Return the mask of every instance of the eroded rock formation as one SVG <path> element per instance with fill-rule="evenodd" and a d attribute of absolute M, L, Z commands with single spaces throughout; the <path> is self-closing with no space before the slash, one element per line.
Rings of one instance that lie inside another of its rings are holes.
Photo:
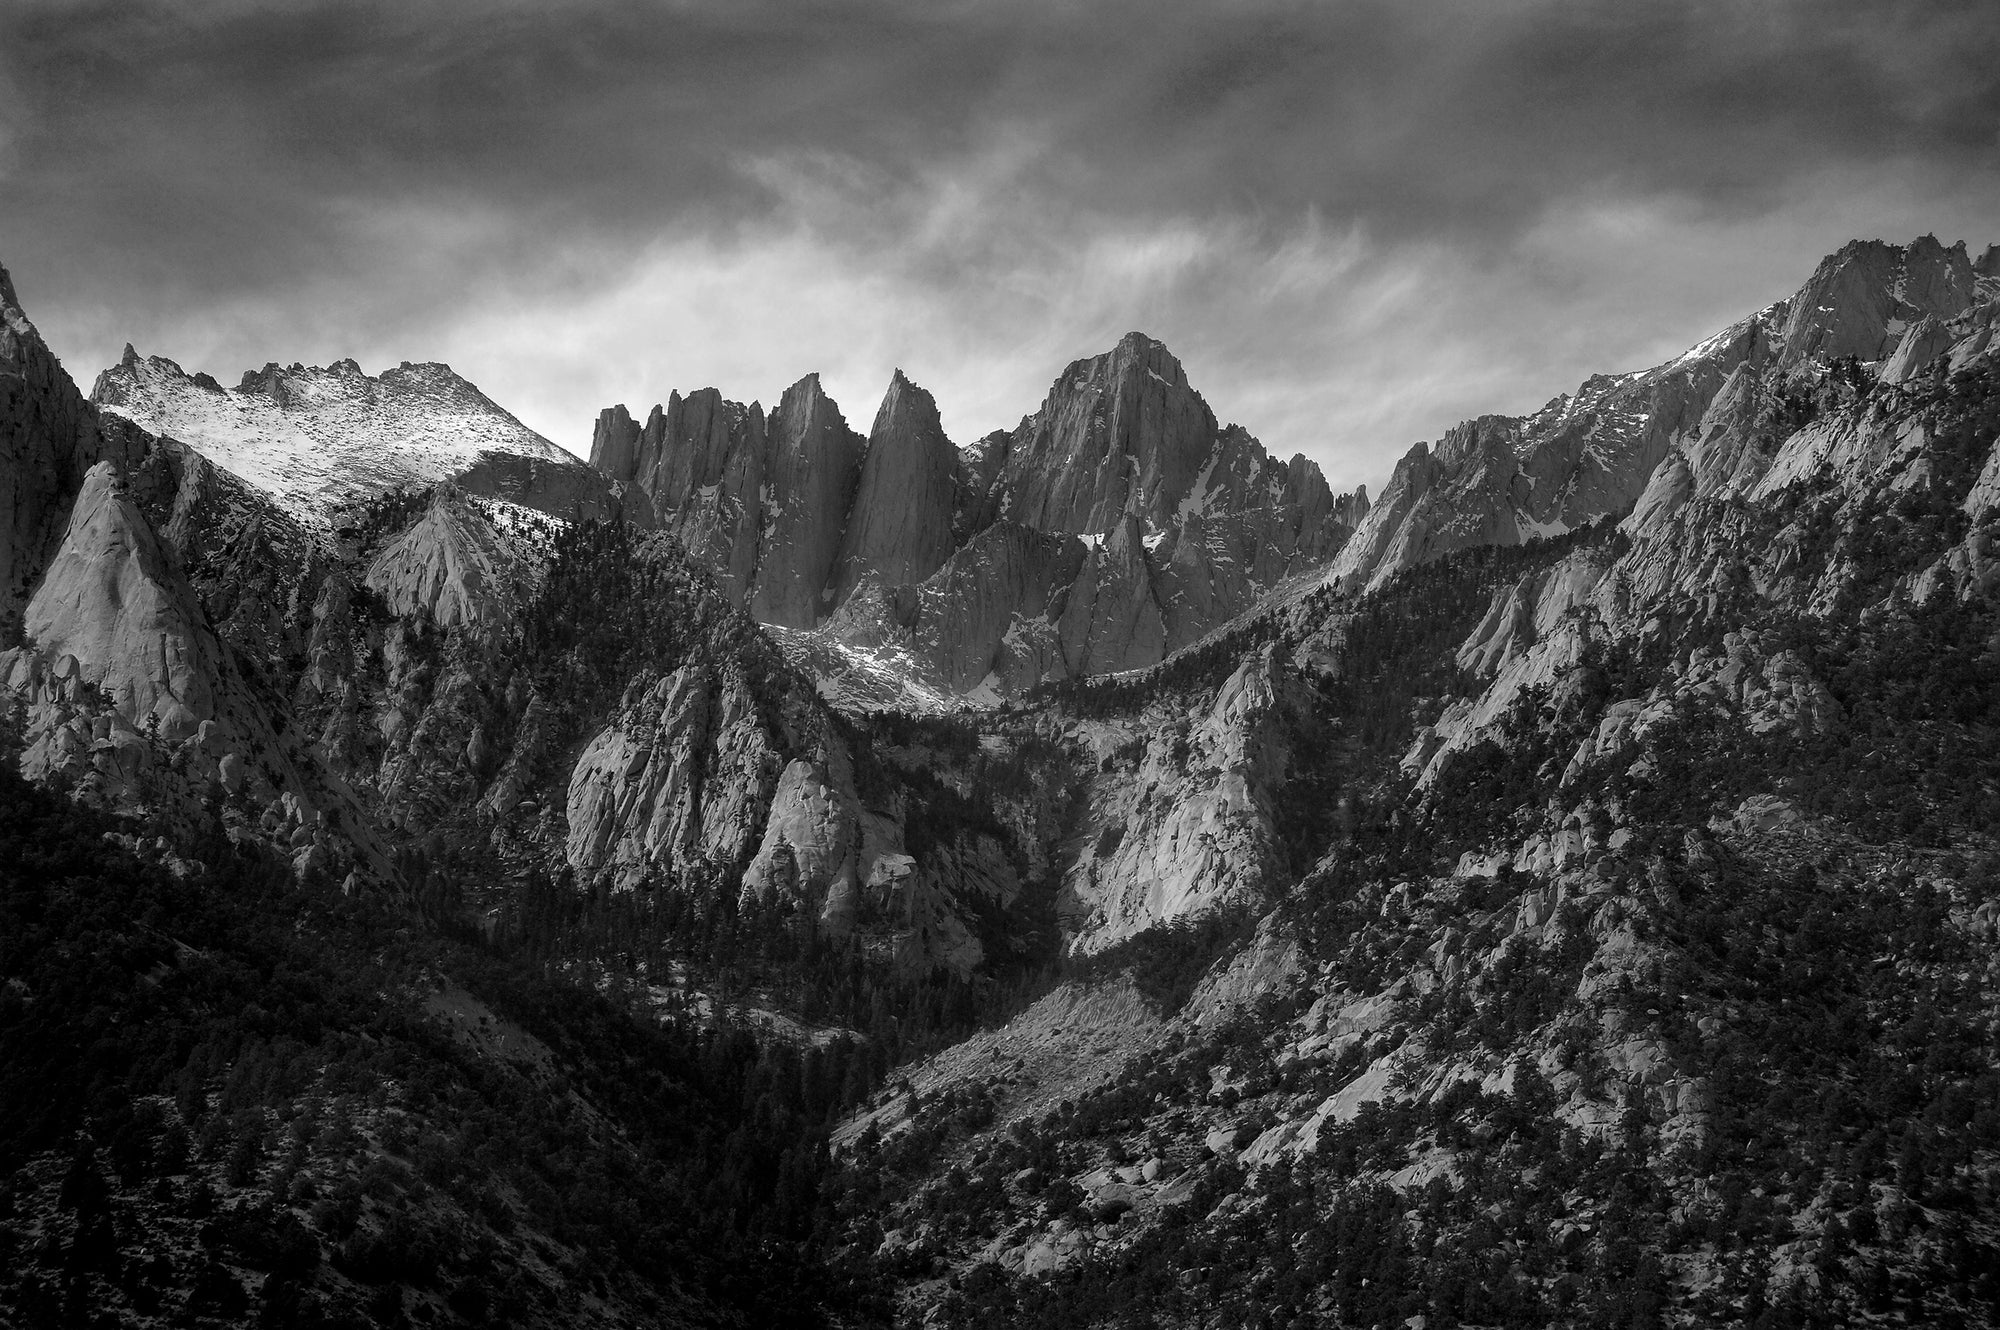
<path fill-rule="evenodd" d="M 1046 678 L 1144 667 L 1244 611 L 1281 580 L 1331 558 L 1367 509 L 1366 494 L 1334 497 L 1316 467 L 1302 456 L 1281 465 L 1239 426 L 1220 426 L 1167 348 L 1135 332 L 1104 355 L 1075 362 L 1058 378 L 1040 409 L 1016 426 L 955 450 L 943 434 L 931 396 L 897 372 L 861 457 L 812 378 L 788 391 L 759 455 L 753 429 L 681 435 L 673 423 L 690 411 L 676 394 L 640 429 L 623 406 L 601 413 L 592 457 L 607 476 L 642 487 L 723 589 L 765 624 L 820 633 L 830 644 L 895 653 L 917 673 L 913 685 L 956 694 L 1003 695 Z M 703 389 L 699 419 L 750 422 L 762 417 Z M 836 659 L 839 653 L 799 648 L 800 659 Z"/>

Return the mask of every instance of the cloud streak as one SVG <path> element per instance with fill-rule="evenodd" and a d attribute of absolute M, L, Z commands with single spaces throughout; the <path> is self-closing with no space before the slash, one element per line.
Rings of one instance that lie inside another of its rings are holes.
<path fill-rule="evenodd" d="M 961 441 L 1030 411 L 1060 366 L 1137 326 L 1168 341 L 1216 409 L 1284 452 L 1306 450 L 1343 483 L 1381 479 L 1396 453 L 1469 413 L 1530 408 L 1585 375 L 1657 360 L 1799 283 L 1818 256 L 1855 234 L 1999 240 L 1978 230 L 2000 212 L 2000 29 L 1987 6 L 1492 3 L 1171 5 L 616 3 L 33 4 L 0 54 L 0 252 L 52 342 L 86 378 L 127 340 L 226 376 L 267 360 L 445 358 L 557 442 L 582 448 L 596 407 L 704 385 L 766 400 L 811 369 L 864 427 L 895 365 L 931 388 Z"/>

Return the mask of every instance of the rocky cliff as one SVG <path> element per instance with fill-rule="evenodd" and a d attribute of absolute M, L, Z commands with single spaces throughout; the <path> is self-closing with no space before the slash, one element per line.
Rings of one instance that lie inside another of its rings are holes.
<path fill-rule="evenodd" d="M 64 781 L 88 798 L 129 813 L 146 809 L 169 825 L 186 826 L 218 790 L 239 801 L 273 844 L 305 871 L 380 870 L 385 849 L 348 792 L 324 780 L 274 723 L 256 678 L 260 661 L 291 649 L 285 609 L 260 594 L 282 585 L 289 596 L 310 561 L 310 542 L 279 513 L 258 518 L 255 492 L 177 443 L 159 438 L 86 402 L 15 303 L 10 284 L 0 283 L 1 345 L 14 372 L 0 377 L 8 396 L 0 484 L 16 504 L 10 558 L 27 595 L 9 641 L 0 641 L 0 684 L 19 707 L 14 739 L 26 775 Z"/>
<path fill-rule="evenodd" d="M 1345 584 L 1378 587 L 1397 572 L 1455 549 L 1484 544 L 1516 544 L 1628 511 L 1666 455 L 1683 449 L 1704 460 L 1708 482 L 1747 452 L 1766 450 L 1788 431 L 1775 415 L 1785 382 L 1813 366 L 1847 358 L 1884 368 L 1884 377 L 1901 380 L 1953 340 L 1946 326 L 1971 318 L 1992 299 L 1993 279 L 1976 268 L 1962 242 L 1947 248 L 1928 235 L 1906 246 L 1856 241 L 1826 258 L 1798 293 L 1712 336 L 1670 362 L 1636 373 L 1596 376 L 1527 417 L 1482 417 L 1457 426 L 1435 445 L 1418 443 L 1398 464 L 1386 489 L 1332 565 L 1329 575 Z"/>
<path fill-rule="evenodd" d="M 0 647 L 11 645 L 6 634 L 19 631 L 17 620 L 68 522 L 70 503 L 89 467 L 107 457 L 128 459 L 142 448 L 121 429 L 104 430 L 20 306 L 9 275 L 0 267 L 0 516 L 4 516 L 5 535 L 0 537 Z"/>
<path fill-rule="evenodd" d="M 1336 499 L 1308 459 L 1279 464 L 1240 426 L 1221 427 L 1166 347 L 1135 332 L 1108 353 L 1067 367 L 1036 414 L 959 450 L 944 437 L 931 396 L 896 373 L 863 452 L 831 421 L 778 427 L 776 421 L 828 409 L 814 378 L 793 387 L 762 442 L 759 409 L 724 403 L 712 388 L 655 409 L 642 430 L 622 405 L 601 413 L 591 458 L 606 475 L 645 490 L 694 553 L 760 622 L 821 634 L 825 647 L 799 647 L 801 657 L 837 663 L 844 647 L 892 653 L 913 697 L 927 690 L 989 700 L 1048 679 L 1145 667 L 1241 613 L 1282 580 L 1330 559 L 1368 508 L 1365 492 Z M 677 430 L 674 422 L 691 412 L 698 422 L 739 421 L 728 433 Z M 829 696 L 873 695 L 828 676 Z"/>
<path fill-rule="evenodd" d="M 59 660 L 71 660 L 81 681 L 110 695 L 124 718 L 174 744 L 186 739 L 215 714 L 214 682 L 220 649 L 170 567 L 166 553 L 131 497 L 115 464 L 102 461 L 87 474 L 73 504 L 67 533 L 27 608 L 25 630 L 38 649 Z"/>
<path fill-rule="evenodd" d="M 704 389 L 683 399 L 677 392 L 651 412 L 643 428 L 633 422 L 622 406 L 602 412 L 593 436 L 591 466 L 654 501 L 666 526 L 712 573 L 720 590 L 738 604 L 747 597 L 756 570 L 762 525 L 761 493 L 769 463 L 762 407 L 725 403 L 714 389 Z"/>
<path fill-rule="evenodd" d="M 883 588 L 906 596 L 940 567 L 953 550 L 952 524 L 958 454 L 945 436 L 931 395 L 908 381 L 898 369 L 877 414 L 870 436 L 839 562 L 835 601 L 843 603 L 863 579 L 872 579 Z"/>
<path fill-rule="evenodd" d="M 1085 534 L 1106 533 L 1129 513 L 1154 530 L 1165 530 L 1187 502 L 1201 503 L 1195 491 L 1217 442 L 1217 420 L 1190 385 L 1180 364 L 1162 344 L 1132 332 L 1105 355 L 1071 363 L 1057 379 L 1041 408 L 1012 431 L 998 481 L 1008 513 L 1032 528 Z"/>
<path fill-rule="evenodd" d="M 758 621 L 796 628 L 811 628 L 833 608 L 841 553 L 866 445 L 848 426 L 834 403 L 824 394 L 816 373 L 787 388 L 769 422 L 770 447 L 757 573 L 747 606 Z"/>

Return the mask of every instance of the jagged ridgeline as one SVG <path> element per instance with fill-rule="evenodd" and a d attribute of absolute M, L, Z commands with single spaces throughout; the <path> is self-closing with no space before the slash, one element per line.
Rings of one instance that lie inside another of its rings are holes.
<path fill-rule="evenodd" d="M 1365 491 L 1335 498 L 1315 465 L 1300 455 L 1280 464 L 1238 425 L 1221 426 L 1165 346 L 1134 332 L 1107 354 L 1069 365 L 1035 415 L 960 449 L 944 436 L 933 398 L 897 371 L 866 439 L 853 432 L 812 375 L 786 390 L 773 413 L 727 401 L 713 388 L 671 396 L 640 424 L 620 405 L 599 415 L 590 460 L 605 476 L 644 492 L 723 593 L 761 622 L 791 631 L 776 635 L 791 656 L 819 668 L 838 696 L 873 699 L 1014 695 L 1040 681 L 1150 666 L 1251 606 L 1286 577 L 1324 564 L 1367 510 Z"/>
<path fill-rule="evenodd" d="M 928 394 L 898 373 L 865 437 L 808 376 L 767 412 L 707 389 L 599 418 L 590 466 L 565 456 L 443 365 L 264 367 L 235 386 L 129 351 L 85 400 L 0 285 L 0 660 L 4 919 L 0 919 L 0 1307 L 22 1323 L 126 1322 L 1164 1325 L 1981 1323 L 1996 1316 L 1994 958 L 2000 891 L 1997 254 L 1923 241 L 1848 245 L 1783 300 L 1651 370 L 1595 377 L 1526 418 L 1480 417 L 1409 453 L 1373 505 L 1217 420 L 1164 346 L 1137 334 L 1066 369 L 1018 427 L 955 446 Z"/>

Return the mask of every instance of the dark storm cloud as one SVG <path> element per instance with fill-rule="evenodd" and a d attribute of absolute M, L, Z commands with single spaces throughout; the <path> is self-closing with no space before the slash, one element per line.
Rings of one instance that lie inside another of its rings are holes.
<path fill-rule="evenodd" d="M 15 197 L 9 215 L 196 261 L 227 258 L 218 277 L 252 280 L 297 262 L 302 243 L 340 250 L 343 219 L 355 205 L 420 197 L 480 204 L 519 215 L 524 230 L 564 224 L 632 235 L 685 220 L 721 223 L 769 203 L 737 167 L 742 158 L 781 150 L 830 150 L 898 174 L 1005 121 L 1046 127 L 1057 147 L 1034 185 L 1113 211 L 1318 208 L 1399 232 L 1502 234 L 1532 218 L 1545 199 L 1592 180 L 1751 204 L 1825 159 L 1910 153 L 1990 168 L 2000 127 L 2000 48 L 1980 6 L 1363 4 L 1189 6 L 488 4 L 156 5 L 31 7 L 9 42 L 15 170 L 42 198 Z"/>
<path fill-rule="evenodd" d="M 278 331 L 315 328 L 383 350 L 452 328 L 452 310 L 503 298 L 522 311 L 614 293 L 662 243 L 707 245 L 706 255 L 811 235 L 816 263 L 844 258 L 899 285 L 879 316 L 906 316 L 919 291 L 972 323 L 1059 258 L 1104 236 L 1193 236 L 1198 255 L 1157 280 L 1226 300 L 1237 249 L 1268 269 L 1305 228 L 1366 238 L 1371 261 L 1564 267 L 1525 241 L 1574 200 L 1672 209 L 1678 225 L 1727 225 L 1797 207 L 1802 182 L 1841 173 L 1961 191 L 1958 213 L 1989 203 L 2000 142 L 2000 41 L 1990 5 L 1762 4 L 874 4 L 118 3 L 15 5 L 0 52 L 0 250 L 58 345 L 102 359 L 112 323 L 230 353 Z M 1102 314 L 1112 328 L 1179 307 L 1139 298 Z M 766 284 L 745 290 L 745 302 L 812 298 Z M 1819 252 L 1774 257 L 1790 285 Z M 868 318 L 869 284 L 857 275 L 845 292 Z M 762 392 L 809 368 L 772 364 Z M 800 259 L 787 277 L 811 283 L 814 263 Z M 1549 270 L 1544 285 L 1590 279 Z"/>
<path fill-rule="evenodd" d="M 1152 44 L 1107 96 L 1087 102 L 1073 122 L 1086 171 L 1112 170 L 1118 190 L 1138 205 L 1185 181 L 1237 203 L 1279 205 L 1308 199 L 1327 210 L 1406 230 L 1499 234 L 1531 218 L 1548 199 L 1590 181 L 1615 181 L 1622 189 L 1683 191 L 1725 204 L 1781 190 L 1788 176 L 1828 160 L 1910 151 L 1990 165 L 2000 113 L 1991 24 L 1972 22 L 1977 10 L 1913 16 L 1904 8 L 1758 5 L 1469 5 L 1319 6 L 1181 31 Z"/>

